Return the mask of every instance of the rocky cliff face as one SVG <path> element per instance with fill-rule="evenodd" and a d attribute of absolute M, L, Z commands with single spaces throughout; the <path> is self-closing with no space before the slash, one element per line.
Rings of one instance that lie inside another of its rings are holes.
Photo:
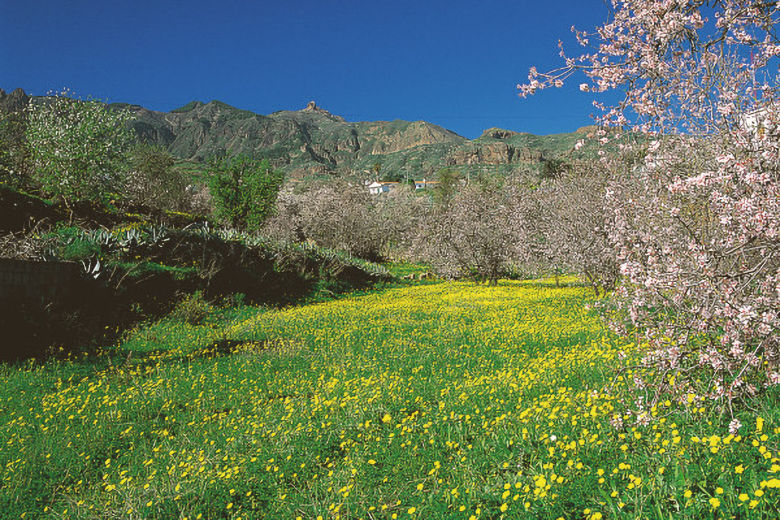
<path fill-rule="evenodd" d="M 446 158 L 447 166 L 483 164 L 487 165 L 501 165 L 510 164 L 533 163 L 542 160 L 545 153 L 541 150 L 500 142 L 480 142 L 476 143 L 470 143 L 453 151 Z"/>

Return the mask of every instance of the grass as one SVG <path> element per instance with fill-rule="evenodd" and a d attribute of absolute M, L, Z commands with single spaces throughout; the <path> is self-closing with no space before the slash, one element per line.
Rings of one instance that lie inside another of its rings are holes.
<path fill-rule="evenodd" d="M 399 261 L 387 265 L 388 270 L 395 278 L 400 279 L 412 275 L 419 277 L 420 276 L 432 272 L 432 268 L 428 265 L 424 264 Z"/>
<path fill-rule="evenodd" d="M 573 283 L 557 289 L 550 282 L 503 282 L 496 287 L 443 283 L 398 288 L 284 309 L 237 307 L 218 311 L 196 325 L 167 319 L 132 330 L 122 343 L 93 357 L 1 367 L 0 403 L 0 509 L 7 518 L 35 518 L 342 519 L 658 518 L 777 518 L 780 417 L 777 392 L 770 389 L 738 416 L 744 425 L 737 436 L 727 433 L 729 420 L 695 394 L 646 409 L 647 423 L 630 412 L 642 391 L 635 386 L 630 367 L 641 348 L 609 333 L 593 310 L 592 292 Z"/>
<path fill-rule="evenodd" d="M 131 276 L 138 277 L 150 274 L 170 273 L 175 280 L 183 280 L 197 275 L 198 271 L 195 267 L 188 267 L 170 266 L 155 262 L 150 261 L 132 262 L 110 261 L 107 266 L 116 266 L 121 268 Z"/>

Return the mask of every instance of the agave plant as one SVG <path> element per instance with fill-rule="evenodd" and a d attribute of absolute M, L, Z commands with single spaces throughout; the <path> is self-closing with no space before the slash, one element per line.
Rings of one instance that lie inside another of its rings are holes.
<path fill-rule="evenodd" d="M 101 275 L 103 273 L 102 269 L 102 265 L 99 258 L 90 259 L 82 260 L 81 263 L 85 273 L 89 276 L 94 279 L 98 279 Z"/>
<path fill-rule="evenodd" d="M 151 245 L 157 246 L 162 244 L 170 240 L 166 226 L 152 226 L 147 230 L 146 237 L 146 242 Z"/>
<path fill-rule="evenodd" d="M 116 243 L 116 239 L 113 234 L 109 231 L 104 229 L 100 229 L 89 232 L 84 233 L 85 237 L 91 241 L 101 246 L 101 248 L 110 248 L 114 247 Z"/>
<path fill-rule="evenodd" d="M 117 246 L 124 251 L 128 251 L 132 246 L 137 245 L 141 243 L 142 236 L 140 231 L 136 228 L 132 228 L 124 231 L 116 237 Z"/>
<path fill-rule="evenodd" d="M 197 222 L 190 224 L 183 228 L 183 231 L 188 231 L 194 234 L 203 238 L 207 238 L 212 235 L 213 232 L 210 226 L 208 221 L 203 221 L 201 222 Z"/>

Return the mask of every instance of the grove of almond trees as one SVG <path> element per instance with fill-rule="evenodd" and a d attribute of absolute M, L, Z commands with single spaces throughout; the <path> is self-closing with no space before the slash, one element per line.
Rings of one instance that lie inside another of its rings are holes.
<path fill-rule="evenodd" d="M 574 31 L 585 52 L 572 56 L 562 47 L 563 67 L 543 74 L 532 68 L 528 83 L 518 87 L 524 97 L 546 87 L 557 87 L 581 70 L 587 79 L 579 89 L 597 94 L 617 89 L 624 97 L 613 107 L 594 102 L 604 111 L 600 121 L 606 126 L 629 127 L 632 139 L 619 145 L 640 159 L 635 163 L 602 161 L 609 185 L 603 190 L 609 239 L 623 279 L 616 294 L 619 305 L 634 326 L 641 327 L 653 348 L 645 362 L 662 368 L 665 377 L 657 382 L 685 389 L 704 367 L 714 373 L 708 380 L 710 397 L 727 399 L 756 392 L 759 386 L 780 384 L 778 339 L 780 320 L 780 187 L 778 175 L 779 124 L 777 79 L 780 48 L 777 31 L 778 3 L 748 0 L 614 0 L 614 17 L 594 31 Z"/>

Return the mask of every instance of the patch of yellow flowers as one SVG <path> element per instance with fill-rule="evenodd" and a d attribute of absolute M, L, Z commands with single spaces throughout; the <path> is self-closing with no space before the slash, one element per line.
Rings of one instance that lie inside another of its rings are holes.
<path fill-rule="evenodd" d="M 642 347 L 606 332 L 586 288 L 575 286 L 557 288 L 546 282 L 504 282 L 495 288 L 453 282 L 404 288 L 320 304 L 266 311 L 217 331 L 192 331 L 191 348 L 176 348 L 98 370 L 75 370 L 56 365 L 5 372 L 10 390 L 0 401 L 2 503 L 24 496 L 17 516 L 63 518 L 367 518 L 636 518 L 656 515 L 694 518 L 723 513 L 771 517 L 778 512 L 778 428 L 774 417 L 758 416 L 738 434 L 729 434 L 699 399 L 642 401 L 643 412 L 635 413 L 642 391 L 634 386 L 632 367 Z M 208 345 L 220 337 L 243 342 L 228 354 Z"/>

